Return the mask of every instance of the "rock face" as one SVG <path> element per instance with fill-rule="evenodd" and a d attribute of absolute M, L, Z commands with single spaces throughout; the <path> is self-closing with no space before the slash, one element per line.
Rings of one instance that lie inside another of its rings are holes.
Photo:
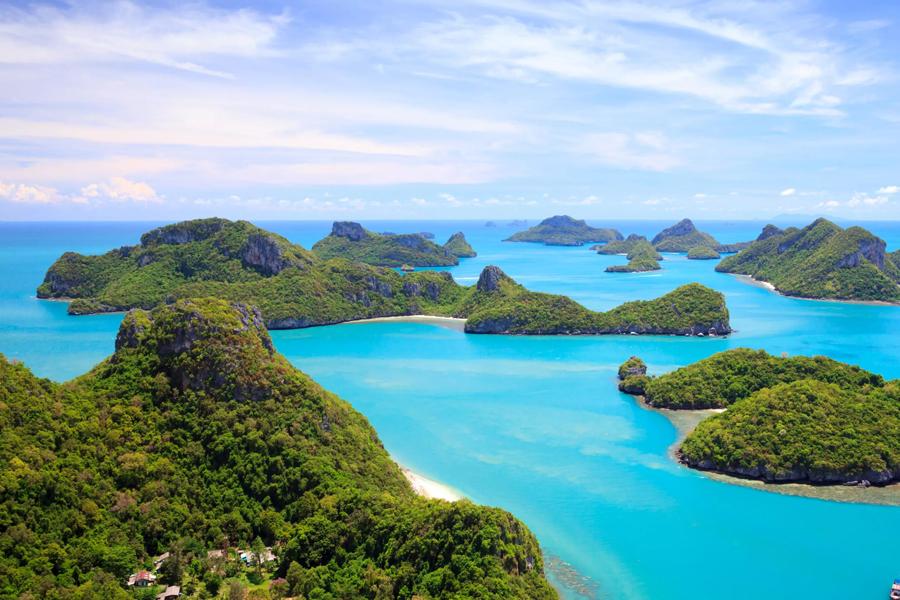
<path fill-rule="evenodd" d="M 336 220 L 333 224 L 332 235 L 347 238 L 353 241 L 361 241 L 367 237 L 367 233 L 363 227 L 358 223 L 346 221 L 340 222 Z"/>
<path fill-rule="evenodd" d="M 496 291 L 500 289 L 500 282 L 507 277 L 503 271 L 498 266 L 491 265 L 484 268 L 478 279 L 477 286 L 477 291 Z"/>
<path fill-rule="evenodd" d="M 404 234 L 392 236 L 395 241 L 400 245 L 407 248 L 418 249 L 426 239 L 420 234 L 416 233 L 414 234 Z"/>
<path fill-rule="evenodd" d="M 771 224 L 767 224 L 764 228 L 760 235 L 757 237 L 756 241 L 762 241 L 771 237 L 779 235 L 784 235 L 785 232 L 781 229 Z"/>
<path fill-rule="evenodd" d="M 433 233 L 427 232 L 420 232 L 420 235 L 426 239 L 435 239 L 435 235 Z"/>
<path fill-rule="evenodd" d="M 683 464 L 696 469 L 714 471 L 775 482 L 804 481 L 816 483 L 859 485 L 863 481 L 873 484 L 885 484 L 900 478 L 900 471 L 894 471 L 887 469 L 881 471 L 863 470 L 849 474 L 844 474 L 808 468 L 804 466 L 795 466 L 790 470 L 771 471 L 764 466 L 717 468 L 712 460 L 693 460 L 679 453 L 678 458 Z M 864 483 L 861 487 L 867 487 Z"/>
<path fill-rule="evenodd" d="M 864 258 L 875 265 L 880 271 L 884 271 L 885 253 L 886 243 L 882 240 L 877 238 L 869 241 L 861 241 L 856 252 L 844 255 L 844 257 L 835 265 L 839 268 L 847 268 L 858 267 L 862 258 Z"/>
<path fill-rule="evenodd" d="M 656 245 L 664 239 L 668 237 L 682 236 L 697 230 L 696 228 L 690 219 L 686 218 L 675 225 L 663 230 L 654 237 L 651 242 L 652 245 Z"/>
<path fill-rule="evenodd" d="M 195 241 L 201 241 L 213 236 L 227 226 L 229 222 L 224 219 L 205 219 L 198 221 L 183 222 L 152 230 L 142 235 L 141 244 L 145 247 L 152 244 L 168 244 L 172 245 L 185 244 Z"/>
<path fill-rule="evenodd" d="M 297 262 L 284 257 L 284 248 L 273 236 L 262 233 L 257 233 L 249 236 L 241 250 L 240 256 L 244 265 L 255 267 L 265 275 L 276 275 L 287 268 L 298 266 Z"/>

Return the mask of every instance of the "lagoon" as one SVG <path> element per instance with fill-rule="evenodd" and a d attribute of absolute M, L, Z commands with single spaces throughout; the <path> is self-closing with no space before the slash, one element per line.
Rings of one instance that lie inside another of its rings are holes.
<path fill-rule="evenodd" d="M 587 249 L 500 242 L 515 229 L 483 227 L 484 222 L 364 222 L 373 231 L 433 231 L 439 244 L 461 229 L 480 256 L 448 269 L 461 284 L 473 284 L 484 265 L 495 264 L 531 290 L 565 294 L 594 310 L 605 310 L 629 300 L 654 298 L 694 280 L 725 293 L 736 334 L 724 339 L 620 336 L 586 337 L 476 336 L 425 323 L 381 322 L 271 332 L 277 349 L 328 389 L 342 396 L 369 418 L 395 460 L 423 476 L 453 486 L 474 501 L 510 509 L 536 533 L 545 548 L 597 583 L 596 598 L 634 599 L 793 598 L 883 598 L 900 569 L 894 537 L 900 518 L 899 507 L 834 502 L 779 494 L 727 483 L 677 465 L 668 455 L 678 431 L 661 413 L 645 410 L 615 388 L 615 368 L 631 355 L 642 356 L 654 374 L 670 370 L 731 347 L 763 348 L 771 353 L 822 354 L 892 377 L 900 377 L 900 307 L 847 304 L 790 299 L 713 271 L 717 261 L 687 261 L 683 255 L 665 255 L 663 271 L 640 274 L 603 273 L 608 265 L 626 263 L 623 256 L 601 256 Z M 62 381 L 82 373 L 111 353 L 120 315 L 68 317 L 64 304 L 33 299 L 46 268 L 66 249 L 92 254 L 137 241 L 141 233 L 161 223 L 0 223 L 0 352 L 25 361 L 39 375 Z M 308 248 L 330 230 L 330 222 L 257 222 Z M 726 243 L 753 239 L 765 223 L 697 221 L 697 226 Z M 650 237 L 672 222 L 588 222 Z M 900 247 L 900 223 L 863 223 L 895 249 Z M 570 590 L 562 590 L 569 600 L 580 597 Z"/>

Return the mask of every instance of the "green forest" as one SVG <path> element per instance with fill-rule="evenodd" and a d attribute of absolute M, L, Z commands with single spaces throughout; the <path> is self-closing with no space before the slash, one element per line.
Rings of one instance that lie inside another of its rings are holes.
<path fill-rule="evenodd" d="M 448 272 L 424 271 L 406 273 L 340 258 L 323 260 L 299 246 L 244 221 L 209 219 L 164 227 L 144 235 L 140 245 L 124 247 L 94 257 L 67 252 L 51 266 L 38 291 L 39 297 L 73 298 L 68 313 L 78 315 L 135 308 L 149 309 L 184 298 L 213 297 L 258 306 L 268 329 L 294 328 L 337 323 L 358 319 L 404 315 L 429 315 L 467 318 L 467 331 L 474 333 L 620 333 L 634 331 L 649 333 L 682 333 L 715 330 L 720 333 L 731 331 L 723 295 L 698 284 L 685 285 L 660 299 L 627 304 L 606 313 L 592 312 L 566 297 L 528 291 L 504 275 L 494 278 L 503 285 L 465 287 L 456 283 Z M 486 267 L 479 282 L 495 270 L 502 274 L 495 266 Z M 496 327 L 506 321 L 510 327 Z"/>
<path fill-rule="evenodd" d="M 343 400 L 326 391 L 274 350 L 258 309 L 214 299 L 182 300 L 149 311 L 133 310 L 122 321 L 114 354 L 83 376 L 62 384 L 35 377 L 23 364 L 0 357 L 0 573 L 0 596 L 3 600 L 152 598 L 159 589 L 126 592 L 126 580 L 139 569 L 154 570 L 154 559 L 166 551 L 170 556 L 158 566 L 157 585 L 180 585 L 185 596 L 275 598 L 291 595 L 311 599 L 512 598 L 553 599 L 557 596 L 542 576 L 543 562 L 537 540 L 521 522 L 503 509 L 417 498 L 364 416 Z M 278 561 L 263 569 L 208 555 L 227 540 L 231 549 L 271 549 Z"/>

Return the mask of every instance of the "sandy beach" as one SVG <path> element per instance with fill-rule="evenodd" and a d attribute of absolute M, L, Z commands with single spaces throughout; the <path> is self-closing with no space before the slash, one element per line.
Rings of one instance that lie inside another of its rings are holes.
<path fill-rule="evenodd" d="M 463 332 L 466 320 L 458 318 L 435 316 L 417 315 L 406 316 L 384 317 L 366 319 L 362 319 L 350 321 L 340 324 L 342 325 L 376 323 L 391 323 L 402 322 L 419 323 L 436 325 L 457 331 Z"/>
<path fill-rule="evenodd" d="M 796 296 L 791 296 L 784 294 L 777 290 L 775 286 L 768 282 L 757 280 L 750 276 L 741 274 L 725 273 L 734 277 L 743 283 L 765 289 L 782 297 L 800 300 L 846 304 L 872 305 L 889 306 L 897 306 L 897 304 L 881 301 L 855 300 L 846 300 L 827 298 L 807 298 Z"/>
<path fill-rule="evenodd" d="M 464 498 L 460 493 L 450 487 L 417 474 L 404 467 L 400 466 L 401 470 L 409 482 L 412 488 L 415 493 L 428 499 L 441 499 L 449 501 L 453 501 L 460 500 Z"/>

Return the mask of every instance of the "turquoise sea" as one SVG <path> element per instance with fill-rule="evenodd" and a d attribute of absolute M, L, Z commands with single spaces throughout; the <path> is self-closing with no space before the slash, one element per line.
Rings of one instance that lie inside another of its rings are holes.
<path fill-rule="evenodd" d="M 615 388 L 615 368 L 632 354 L 641 356 L 657 374 L 731 347 L 763 348 L 771 353 L 822 354 L 892 377 L 900 377 L 900 308 L 787 299 L 713 270 L 716 261 L 687 261 L 683 256 L 667 255 L 661 272 L 646 274 L 605 274 L 605 266 L 625 263 L 624 257 L 600 256 L 587 249 L 501 243 L 514 229 L 484 227 L 484 222 L 381 222 L 363 222 L 372 231 L 433 231 L 439 243 L 461 229 L 480 256 L 448 269 L 460 283 L 473 284 L 484 265 L 495 264 L 530 289 L 568 295 L 592 309 L 608 309 L 628 300 L 655 298 L 686 282 L 698 282 L 725 293 L 736 333 L 726 339 L 690 339 L 671 337 L 532 337 L 472 336 L 429 324 L 372 323 L 272 332 L 276 347 L 298 367 L 367 415 L 396 461 L 427 477 L 451 485 L 476 502 L 506 507 L 527 523 L 548 550 L 598 584 L 596 597 L 616 599 L 885 598 L 894 577 L 900 576 L 900 508 L 797 497 L 723 483 L 675 464 L 668 455 L 677 431 L 665 416 L 642 408 Z M 63 304 L 35 300 L 34 291 L 48 266 L 66 249 L 93 254 L 136 241 L 157 223 L 0 223 L 0 353 L 24 360 L 38 375 L 63 380 L 80 374 L 112 352 L 120 315 L 68 317 Z M 307 247 L 330 231 L 330 222 L 257 222 Z M 724 243 L 754 239 L 765 222 L 695 222 Z M 588 222 L 650 237 L 672 222 Z M 900 247 L 900 223 L 859 223 L 887 241 L 889 251 Z M 581 598 L 563 588 L 566 600 Z"/>

